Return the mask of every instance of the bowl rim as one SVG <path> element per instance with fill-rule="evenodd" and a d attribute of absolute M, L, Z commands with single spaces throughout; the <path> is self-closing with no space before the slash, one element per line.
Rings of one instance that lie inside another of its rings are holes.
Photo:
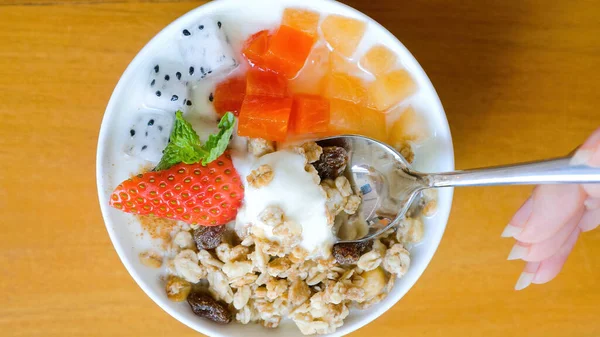
<path fill-rule="evenodd" d="M 145 294 L 162 309 L 178 321 L 196 331 L 209 336 L 217 336 L 214 331 L 206 326 L 199 325 L 183 316 L 171 308 L 163 304 L 163 299 L 158 297 L 144 282 L 142 277 L 137 271 L 125 254 L 125 249 L 119 241 L 118 236 L 110 225 L 109 208 L 104 189 L 106 185 L 103 175 L 103 155 L 106 151 L 103 140 L 107 138 L 108 128 L 108 120 L 114 113 L 117 97 L 127 83 L 124 79 L 129 78 L 134 70 L 149 54 L 155 41 L 166 32 L 191 17 L 200 16 L 204 12 L 230 7 L 246 0 L 216 0 L 201 5 L 180 16 L 162 29 L 149 40 L 130 62 L 121 76 L 111 95 L 103 116 L 99 132 L 96 156 L 96 179 L 98 196 L 103 220 L 113 246 L 125 268 Z M 344 326 L 333 333 L 324 336 L 339 336 L 356 331 L 375 320 L 397 303 L 416 283 L 426 269 L 436 253 L 447 226 L 453 202 L 453 188 L 449 188 L 447 201 L 448 205 L 448 214 L 439 222 L 444 225 L 438 238 L 430 244 L 436 247 L 430 250 L 423 266 L 405 292 L 386 304 L 381 303 L 371 308 L 370 312 L 362 316 L 350 330 L 341 332 Z M 380 30 L 385 34 L 415 62 L 416 66 L 415 71 L 421 73 L 429 90 L 435 94 L 431 103 L 437 105 L 448 136 L 449 164 L 452 170 L 455 166 L 454 148 L 451 132 L 445 111 L 438 95 L 430 79 L 414 56 L 397 37 L 375 20 L 364 13 L 345 4 L 334 0 L 324 0 L 327 2 L 333 2 L 358 16 L 363 18 Z M 303 6 L 309 7 L 323 0 L 303 0 Z"/>

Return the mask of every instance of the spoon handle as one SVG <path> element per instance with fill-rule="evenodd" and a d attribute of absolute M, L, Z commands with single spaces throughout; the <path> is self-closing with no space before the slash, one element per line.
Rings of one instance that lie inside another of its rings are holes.
<path fill-rule="evenodd" d="M 584 165 L 571 165 L 571 156 L 560 158 L 510 165 L 433 174 L 427 174 L 424 178 L 428 183 L 430 187 L 475 186 L 508 185 L 547 184 L 574 183 L 600 183 L 600 168 L 595 168 Z"/>

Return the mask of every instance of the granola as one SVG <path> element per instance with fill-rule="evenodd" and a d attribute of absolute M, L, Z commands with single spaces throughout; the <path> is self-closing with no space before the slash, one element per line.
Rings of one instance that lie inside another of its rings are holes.
<path fill-rule="evenodd" d="M 220 243 L 209 249 L 201 249 L 196 253 L 195 237 L 187 230 L 175 234 L 172 244 L 179 253 L 166 264 L 172 266 L 165 288 L 170 299 L 180 301 L 195 287 L 205 287 L 214 300 L 228 305 L 233 320 L 243 324 L 256 323 L 268 328 L 277 328 L 283 319 L 291 319 L 304 335 L 333 333 L 342 325 L 351 308 L 366 309 L 383 300 L 392 289 L 397 279 L 403 277 L 410 265 L 410 254 L 406 248 L 421 241 L 424 233 L 423 221 L 412 214 L 401 222 L 396 230 L 390 230 L 377 240 L 355 246 L 331 250 L 326 254 L 316 255 L 302 247 L 303 236 L 313 233 L 303 233 L 303 227 L 288 217 L 283 209 L 275 202 L 256 214 L 261 225 L 247 224 L 233 228 L 222 228 Z M 314 142 L 295 148 L 307 158 L 304 171 L 311 174 L 313 183 L 321 190 L 331 230 L 350 239 L 364 236 L 367 227 L 360 210 L 362 199 L 361 194 L 353 190 L 349 180 L 343 176 L 321 180 L 313 164 L 321 155 L 323 150 Z M 267 186 L 274 176 L 272 166 L 262 164 L 247 177 L 249 184 L 256 188 Z M 261 140 L 251 140 L 248 145 L 258 157 L 270 150 Z M 435 202 L 435 197 L 428 195 L 427 203 Z"/>

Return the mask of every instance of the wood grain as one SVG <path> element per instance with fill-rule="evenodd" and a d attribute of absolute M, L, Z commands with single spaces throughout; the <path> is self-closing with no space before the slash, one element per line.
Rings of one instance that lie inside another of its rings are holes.
<path fill-rule="evenodd" d="M 97 202 L 95 183 L 95 154 L 98 131 L 106 103 L 122 72 L 141 47 L 167 24 L 203 1 L 0 0 L 0 162 L 0 218 L 3 226 L 0 236 L 0 336 L 198 336 L 195 332 L 164 313 L 136 285 L 118 259 L 106 234 Z M 454 139 L 458 169 L 544 158 L 569 152 L 600 124 L 600 2 L 593 0 L 480 0 L 448 1 L 444 0 L 380 1 L 351 0 L 346 2 L 371 16 L 392 31 L 410 49 L 430 76 L 446 109 Z M 395 335 L 418 336 L 600 336 L 600 230 L 584 234 L 561 275 L 551 283 L 518 292 L 512 290 L 523 263 L 505 261 L 512 243 L 499 237 L 504 226 L 530 191 L 529 187 L 457 189 L 450 221 L 439 251 L 418 283 L 393 309 L 352 336 Z"/>

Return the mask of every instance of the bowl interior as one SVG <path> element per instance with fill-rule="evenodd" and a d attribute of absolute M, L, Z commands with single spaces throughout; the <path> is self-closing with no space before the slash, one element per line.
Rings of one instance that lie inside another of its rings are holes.
<path fill-rule="evenodd" d="M 97 179 L 99 198 L 105 223 L 113 244 L 126 268 L 142 289 L 160 306 L 171 315 L 188 326 L 206 335 L 219 336 L 244 335 L 248 337 L 270 335 L 301 336 L 292 322 L 283 322 L 279 329 L 269 330 L 257 325 L 230 324 L 224 327 L 194 316 L 186 303 L 173 303 L 167 299 L 160 277 L 161 271 L 148 268 L 139 263 L 138 253 L 157 244 L 142 234 L 141 225 L 131 216 L 108 207 L 109 194 L 121 181 L 140 171 L 146 164 L 126 156 L 123 151 L 123 143 L 135 112 L 142 109 L 142 90 L 147 68 L 158 58 L 171 57 L 168 51 L 176 47 L 176 39 L 182 28 L 194 24 L 200 17 L 217 15 L 229 32 L 234 47 L 245 37 L 244 32 L 255 31 L 275 26 L 280 21 L 282 10 L 286 7 L 305 7 L 324 13 L 333 13 L 361 19 L 369 23 L 368 33 L 358 49 L 366 49 L 375 42 L 383 44 L 396 52 L 405 68 L 412 74 L 419 87 L 419 92 L 407 102 L 424 114 L 436 136 L 415 148 L 416 158 L 414 168 L 427 173 L 454 169 L 454 160 L 451 136 L 443 108 L 431 83 L 423 70 L 413 56 L 393 35 L 367 16 L 347 6 L 334 1 L 312 0 L 221 0 L 212 2 L 193 10 L 172 23 L 151 40 L 138 54 L 124 73 L 114 91 L 105 113 L 100 132 L 97 155 Z M 408 273 L 398 281 L 390 294 L 380 303 L 365 311 L 352 311 L 342 327 L 331 336 L 340 336 L 351 332 L 372 321 L 399 301 L 412 286 L 423 272 L 436 251 L 448 220 L 452 199 L 452 189 L 439 190 L 438 211 L 436 215 L 425 220 L 425 240 L 411 250 L 412 263 Z M 200 85 L 208 88 L 214 84 L 208 81 Z"/>

